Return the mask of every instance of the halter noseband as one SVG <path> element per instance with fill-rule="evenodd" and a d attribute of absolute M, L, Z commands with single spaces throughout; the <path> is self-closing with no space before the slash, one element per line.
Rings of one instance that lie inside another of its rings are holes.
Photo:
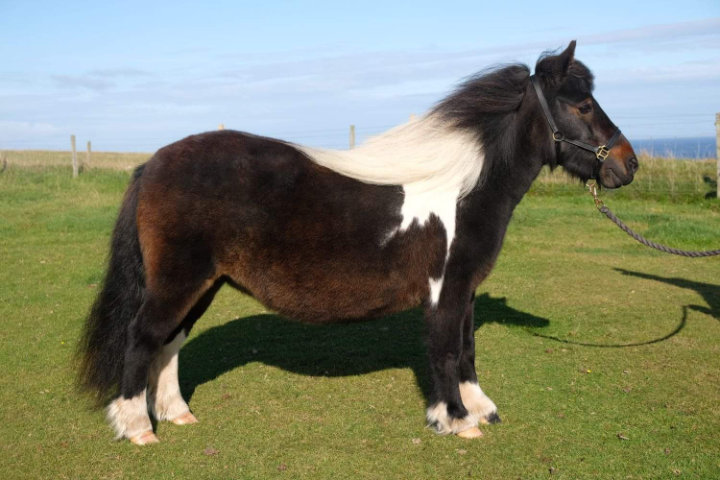
<path fill-rule="evenodd" d="M 594 153 L 596 157 L 601 163 L 608 157 L 610 149 L 612 148 L 620 136 L 621 132 L 618 127 L 610 138 L 604 145 L 596 146 L 577 140 L 566 138 L 558 128 L 553 118 L 548 104 L 534 74 L 530 78 L 533 85 L 544 114 L 552 131 L 552 137 L 555 142 L 565 142 L 576 146 L 580 148 Z"/>

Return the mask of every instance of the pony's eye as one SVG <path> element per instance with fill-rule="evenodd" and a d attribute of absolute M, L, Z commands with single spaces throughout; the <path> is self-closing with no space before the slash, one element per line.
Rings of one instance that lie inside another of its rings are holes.
<path fill-rule="evenodd" d="M 591 112 L 593 107 L 591 103 L 586 103 L 578 107 L 578 111 L 582 114 L 586 114 Z"/>

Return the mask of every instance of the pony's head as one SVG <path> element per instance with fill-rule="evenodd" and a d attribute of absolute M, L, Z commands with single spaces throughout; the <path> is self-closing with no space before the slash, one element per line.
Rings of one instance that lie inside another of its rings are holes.
<path fill-rule="evenodd" d="M 543 56 L 538 60 L 532 80 L 535 93 L 546 120 L 547 135 L 552 136 L 555 147 L 555 162 L 573 175 L 585 181 L 595 178 L 603 187 L 614 188 L 629 184 L 638 168 L 637 158 L 630 144 L 605 113 L 593 96 L 593 75 L 586 66 L 574 59 L 575 40 L 561 54 Z"/>

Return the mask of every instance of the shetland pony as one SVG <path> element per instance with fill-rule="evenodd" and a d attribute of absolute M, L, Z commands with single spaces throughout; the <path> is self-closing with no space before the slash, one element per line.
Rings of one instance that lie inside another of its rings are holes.
<path fill-rule="evenodd" d="M 202 316 L 220 287 L 227 283 L 285 316 L 307 323 L 351 322 L 423 305 L 426 325 L 432 387 L 426 417 L 439 433 L 473 438 L 482 435 L 477 424 L 500 421 L 496 406 L 479 386 L 475 368 L 473 309 L 475 290 L 492 270 L 514 209 L 544 165 L 561 167 L 583 181 L 593 178 L 609 189 L 630 183 L 638 166 L 633 149 L 592 97 L 593 76 L 586 66 L 574 59 L 575 41 L 563 53 L 542 55 L 532 77 L 526 65 L 507 66 L 471 78 L 421 118 L 391 130 L 353 150 L 333 151 L 306 147 L 274 139 L 226 130 L 191 136 L 163 148 L 136 170 L 126 193 L 113 234 L 107 276 L 87 320 L 81 346 L 80 378 L 83 385 L 108 404 L 107 415 L 117 435 L 139 444 L 157 442 L 150 418 L 181 424 L 197 422 L 180 393 L 178 381 L 178 353 L 192 326 Z"/>

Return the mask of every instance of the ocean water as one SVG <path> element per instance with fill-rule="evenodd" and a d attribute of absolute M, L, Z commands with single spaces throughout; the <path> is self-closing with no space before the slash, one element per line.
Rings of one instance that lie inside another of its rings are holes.
<path fill-rule="evenodd" d="M 716 158 L 716 139 L 713 137 L 696 137 L 692 138 L 643 139 L 630 139 L 632 145 L 636 153 L 646 153 L 652 156 L 685 159 L 699 159 Z"/>

